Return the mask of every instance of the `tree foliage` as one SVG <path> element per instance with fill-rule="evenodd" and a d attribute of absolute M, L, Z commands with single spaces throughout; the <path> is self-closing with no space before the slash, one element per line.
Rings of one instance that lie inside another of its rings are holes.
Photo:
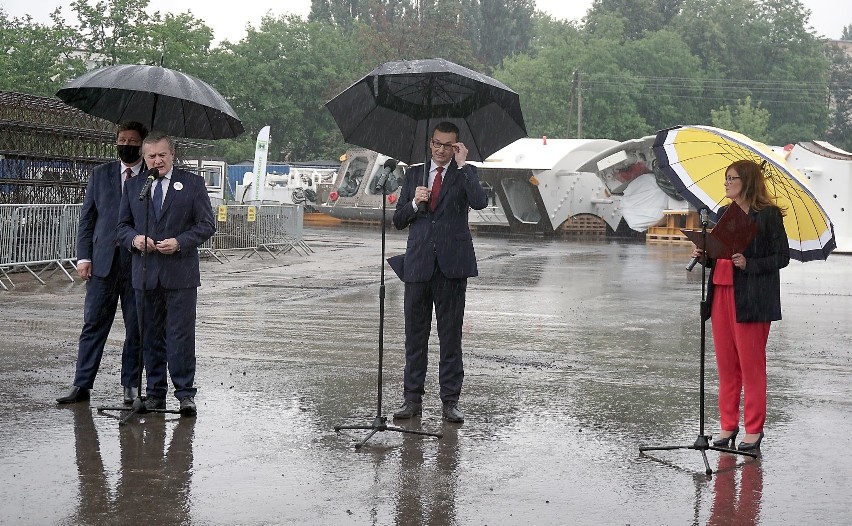
<path fill-rule="evenodd" d="M 77 14 L 84 50 L 101 65 L 134 64 L 144 61 L 147 38 L 146 31 L 146 10 L 150 0 L 101 0 L 92 5 L 86 0 L 74 0 L 71 4 L 71 8 Z"/>
<path fill-rule="evenodd" d="M 484 69 L 489 72 L 507 57 L 528 50 L 533 31 L 532 18 L 535 11 L 535 0 L 389 0 L 313 0 L 309 20 L 330 23 L 348 32 L 360 30 L 372 36 L 367 42 L 377 44 L 372 51 L 373 56 L 387 56 L 382 51 L 392 50 L 402 52 L 393 59 L 408 58 L 440 57 Z"/>
<path fill-rule="evenodd" d="M 648 33 L 669 27 L 671 22 L 679 12 L 684 0 L 594 0 L 585 18 L 586 29 L 591 32 L 595 32 L 599 24 L 604 23 L 606 17 L 614 16 L 622 20 L 624 24 L 623 37 L 632 40 L 641 39 Z"/>
<path fill-rule="evenodd" d="M 717 110 L 711 110 L 711 121 L 713 126 L 741 133 L 757 141 L 768 142 L 769 138 L 768 128 L 770 116 L 768 111 L 762 108 L 760 103 L 753 103 L 750 96 L 743 101 L 738 101 L 732 105 L 727 105 Z"/>
<path fill-rule="evenodd" d="M 535 0 L 313 0 L 309 18 L 268 15 L 239 42 L 223 42 L 214 47 L 212 30 L 191 13 L 148 13 L 149 0 L 73 0 L 68 8 L 80 19 L 76 26 L 68 26 L 57 9 L 49 25 L 37 24 L 31 18 L 11 19 L 0 8 L 1 89 L 48 95 L 84 71 L 84 59 L 102 65 L 121 63 L 161 64 L 205 80 L 224 95 L 245 123 L 248 132 L 238 140 L 216 142 L 215 150 L 232 162 L 252 158 L 256 132 L 263 126 L 272 125 L 271 159 L 337 158 L 346 146 L 323 104 L 381 63 L 393 60 L 441 57 L 493 76 L 519 92 L 530 136 L 574 137 L 578 102 L 582 100 L 583 136 L 625 140 L 679 124 L 722 124 L 774 144 L 824 138 L 852 150 L 852 65 L 847 54 L 822 42 L 808 26 L 809 11 L 797 0 L 594 0 L 582 24 L 557 21 L 535 10 Z M 843 37 L 850 38 L 852 25 L 844 27 Z"/>
<path fill-rule="evenodd" d="M 51 14 L 52 25 L 45 25 L 34 22 L 30 16 L 10 19 L 0 7 L 0 71 L 4 71 L 0 78 L 0 89 L 34 94 L 44 96 L 52 96 L 67 80 L 77 76 L 86 70 L 82 59 L 75 51 L 78 45 L 78 38 L 76 32 L 65 24 L 58 9 Z"/>
<path fill-rule="evenodd" d="M 826 137 L 829 142 L 847 151 L 852 152 L 852 58 L 836 45 L 830 45 L 827 50 L 831 61 L 829 88 L 829 107 L 831 112 Z"/>
<path fill-rule="evenodd" d="M 556 21 L 541 16 L 536 18 L 537 36 L 531 53 L 517 55 L 505 60 L 503 68 L 498 68 L 494 73 L 494 77 L 518 92 L 529 136 L 567 137 L 566 133 L 573 71 L 579 64 L 584 45 L 581 30 L 571 23 Z"/>
<path fill-rule="evenodd" d="M 231 155 L 238 155 L 238 160 L 253 158 L 255 136 L 263 126 L 271 125 L 270 160 L 298 160 L 319 157 L 337 158 L 345 149 L 342 139 L 324 104 L 347 85 L 356 74 L 352 71 L 359 68 L 354 53 L 359 46 L 343 33 L 332 26 L 291 16 L 275 17 L 267 14 L 262 20 L 259 28 L 251 28 L 245 38 L 236 44 L 228 43 L 213 54 L 207 76 L 230 101 L 246 127 L 247 133 L 233 143 L 223 145 Z"/>
<path fill-rule="evenodd" d="M 188 12 L 179 14 L 168 13 L 163 15 L 157 11 L 147 22 L 145 56 L 140 60 L 147 64 L 161 64 L 166 67 L 197 76 L 204 76 L 212 49 L 213 33 L 211 28 Z"/>

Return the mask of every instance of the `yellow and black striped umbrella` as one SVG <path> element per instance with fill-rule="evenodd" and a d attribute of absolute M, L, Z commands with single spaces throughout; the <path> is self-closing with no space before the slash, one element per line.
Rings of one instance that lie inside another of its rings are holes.
<path fill-rule="evenodd" d="M 802 181 L 801 174 L 767 146 L 738 133 L 706 126 L 680 126 L 658 132 L 653 149 L 660 167 L 672 182 L 678 192 L 697 208 L 706 207 L 715 214 L 726 202 L 724 185 L 726 168 L 736 160 L 751 160 L 762 165 L 768 190 L 777 205 L 785 210 L 784 225 L 788 236 L 791 257 L 800 261 L 824 260 L 836 246 L 833 226 L 823 208 Z"/>

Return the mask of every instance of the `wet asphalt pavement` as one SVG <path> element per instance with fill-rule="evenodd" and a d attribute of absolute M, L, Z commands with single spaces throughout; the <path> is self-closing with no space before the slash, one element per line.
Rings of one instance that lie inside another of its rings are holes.
<path fill-rule="evenodd" d="M 198 311 L 198 418 L 144 414 L 124 426 L 95 407 L 119 402 L 120 315 L 113 329 L 90 402 L 60 407 L 53 400 L 71 385 L 85 288 L 55 273 L 44 287 L 25 275 L 14 275 L 17 288 L 0 294 L 0 524 L 355 524 L 404 525 L 603 524 L 796 524 L 847 525 L 852 517 L 852 256 L 832 255 L 827 262 L 793 263 L 781 272 L 783 320 L 773 324 L 768 345 L 769 411 L 761 459 L 707 452 L 714 476 L 706 477 L 701 453 L 690 449 L 639 454 L 638 445 L 693 444 L 699 432 L 700 267 L 690 274 L 684 270 L 691 248 L 683 246 L 513 238 L 491 234 L 474 236 L 481 276 L 469 281 L 464 336 L 466 377 L 460 407 L 467 414 L 464 425 L 443 423 L 437 393 L 437 339 L 434 335 L 423 417 L 403 426 L 444 434 L 442 439 L 386 431 L 375 434 L 360 451 L 352 447 L 367 431 L 334 431 L 335 425 L 370 425 L 376 413 L 380 240 L 378 227 L 305 229 L 313 254 L 203 261 Z M 402 285 L 387 267 L 383 414 L 390 415 L 400 402 L 403 365 Z M 708 323 L 707 356 L 706 433 L 718 432 L 715 364 Z M 403 252 L 406 234 L 389 230 L 387 256 Z"/>

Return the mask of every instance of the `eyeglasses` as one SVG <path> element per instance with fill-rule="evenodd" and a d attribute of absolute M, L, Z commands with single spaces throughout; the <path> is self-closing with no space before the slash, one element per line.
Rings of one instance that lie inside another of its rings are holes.
<path fill-rule="evenodd" d="M 733 182 L 734 180 L 738 180 L 742 178 L 738 176 L 734 177 L 725 177 L 725 184 L 729 184 Z"/>
<path fill-rule="evenodd" d="M 434 139 L 431 139 L 431 147 L 437 150 L 444 149 L 449 150 L 453 149 L 454 143 L 442 143 Z"/>

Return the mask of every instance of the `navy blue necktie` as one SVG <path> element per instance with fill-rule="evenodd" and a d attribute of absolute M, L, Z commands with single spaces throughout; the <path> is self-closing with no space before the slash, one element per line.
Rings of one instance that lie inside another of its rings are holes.
<path fill-rule="evenodd" d="M 164 181 L 165 177 L 160 177 L 156 182 L 152 197 L 153 201 L 154 210 L 156 219 L 159 220 L 159 218 L 162 206 L 163 196 L 162 182 Z"/>

